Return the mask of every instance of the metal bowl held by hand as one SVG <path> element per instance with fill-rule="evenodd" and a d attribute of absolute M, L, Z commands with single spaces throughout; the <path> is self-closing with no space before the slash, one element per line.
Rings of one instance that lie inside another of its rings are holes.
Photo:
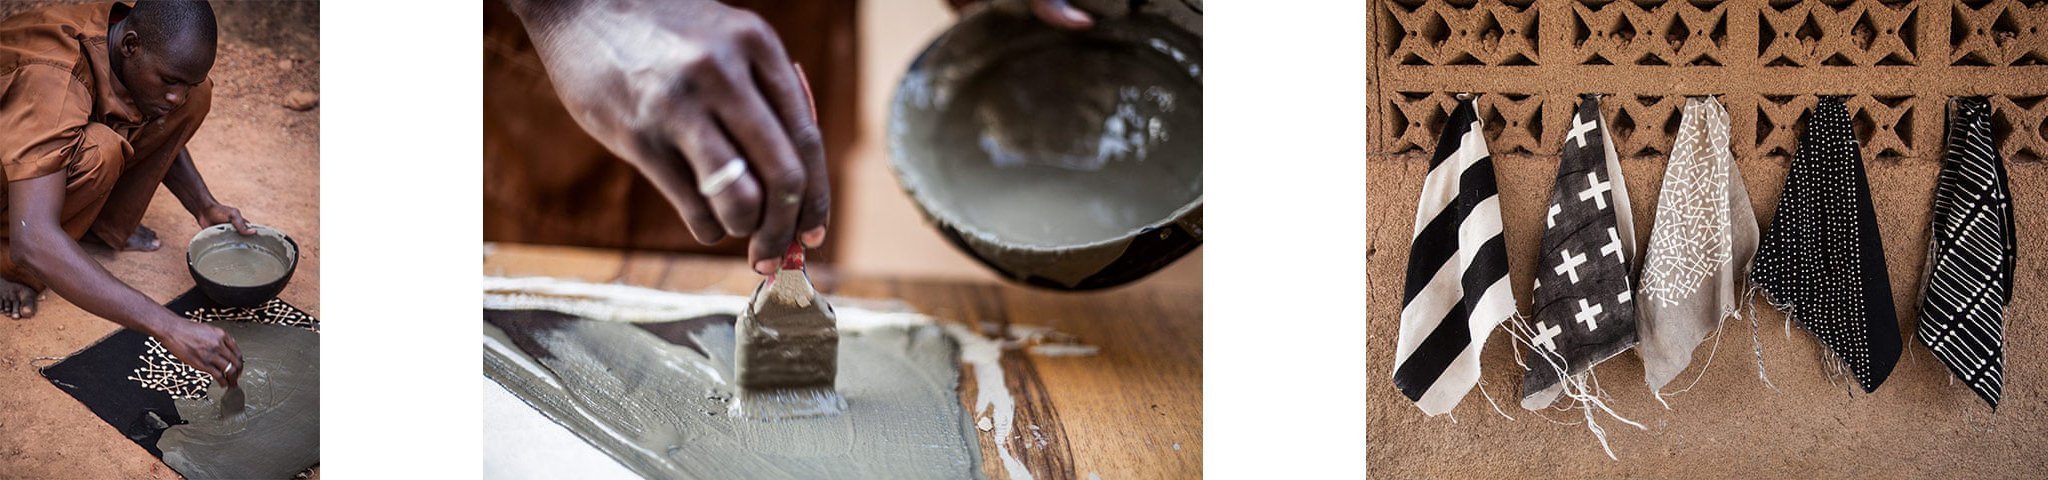
<path fill-rule="evenodd" d="M 201 291 L 216 303 L 233 307 L 255 307 L 276 297 L 290 280 L 298 261 L 298 245 L 282 232 L 262 225 L 250 224 L 257 234 L 245 236 L 235 231 L 232 225 L 222 224 L 203 229 L 194 236 L 189 244 L 187 255 L 188 268 Z"/>
<path fill-rule="evenodd" d="M 1139 279 L 1181 258 L 1201 244 L 1202 168 L 1201 13 L 1197 1 L 1081 1 L 1073 2 L 1092 11 L 1096 26 L 1084 31 L 1065 31 L 1043 24 L 1017 2 L 1000 1 L 966 16 L 920 53 L 897 87 L 888 126 L 889 152 L 897 178 L 931 224 L 954 245 L 1011 280 L 1042 287 L 1067 290 L 1105 289 Z"/>

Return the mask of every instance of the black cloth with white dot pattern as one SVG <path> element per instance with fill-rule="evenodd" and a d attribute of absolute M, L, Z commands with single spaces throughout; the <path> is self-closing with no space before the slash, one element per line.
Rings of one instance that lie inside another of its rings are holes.
<path fill-rule="evenodd" d="M 1860 153 L 1846 107 L 1840 97 L 1823 97 L 1810 111 L 1775 212 L 1761 245 L 1750 277 L 1774 303 L 1827 346 L 1849 369 L 1866 392 L 1875 392 L 1896 365 L 1902 344 L 1879 230 Z"/>

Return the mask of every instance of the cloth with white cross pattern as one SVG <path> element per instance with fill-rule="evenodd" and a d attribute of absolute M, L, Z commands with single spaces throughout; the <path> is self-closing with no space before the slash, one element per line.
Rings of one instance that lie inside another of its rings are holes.
<path fill-rule="evenodd" d="M 1583 98 L 1563 141 L 1557 174 L 1545 220 L 1535 279 L 1534 314 L 1529 323 L 1532 347 L 1525 361 L 1529 369 L 1524 377 L 1522 405 L 1531 410 L 1548 407 L 1562 391 L 1564 376 L 1578 375 L 1637 344 L 1636 302 L 1631 279 L 1635 238 L 1625 185 L 1605 122 L 1601 120 L 1597 96 Z"/>

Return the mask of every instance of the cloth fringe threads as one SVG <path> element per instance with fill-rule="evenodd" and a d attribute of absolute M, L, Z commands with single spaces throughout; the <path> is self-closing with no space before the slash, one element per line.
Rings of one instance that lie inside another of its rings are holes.
<path fill-rule="evenodd" d="M 1619 421 L 1642 430 L 1648 430 L 1644 425 L 1624 417 L 1607 405 L 1608 398 L 1598 387 L 1597 377 L 1589 370 L 1576 375 L 1566 374 L 1564 365 L 1558 362 L 1553 355 L 1534 355 L 1530 357 L 1544 359 L 1540 365 L 1561 379 L 1559 395 L 1569 400 L 1556 406 L 1559 411 L 1580 410 L 1584 418 L 1584 423 L 1600 444 L 1605 454 L 1612 460 L 1617 460 L 1607 439 L 1605 429 L 1599 426 L 1594 415 L 1595 409 Z M 1513 343 L 1533 349 L 1538 348 L 1532 340 L 1535 336 L 1526 322 L 1518 320 L 1504 323 Z M 1517 362 L 1525 373 L 1536 371 L 1517 356 Z"/>

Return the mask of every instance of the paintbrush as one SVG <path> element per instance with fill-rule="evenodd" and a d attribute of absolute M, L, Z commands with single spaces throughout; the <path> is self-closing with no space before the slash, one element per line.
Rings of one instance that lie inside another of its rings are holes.
<path fill-rule="evenodd" d="M 220 417 L 224 419 L 237 415 L 244 411 L 246 407 L 246 396 L 242 388 L 238 386 L 227 387 L 220 400 Z"/>
<path fill-rule="evenodd" d="M 834 312 L 818 295 L 804 269 L 804 257 L 801 245 L 793 243 L 784 256 L 777 272 L 757 286 L 746 309 L 739 317 L 735 328 L 737 375 L 741 395 L 731 408 L 743 418 L 775 419 L 833 415 L 845 410 L 846 401 L 835 389 L 838 337 Z"/>
<path fill-rule="evenodd" d="M 217 381 L 216 384 L 221 385 L 224 389 L 218 397 L 219 418 L 226 419 L 239 414 L 246 409 L 246 395 L 239 385 L 226 386 L 224 382 Z M 231 364 L 226 375 L 232 375 L 236 365 Z"/>

